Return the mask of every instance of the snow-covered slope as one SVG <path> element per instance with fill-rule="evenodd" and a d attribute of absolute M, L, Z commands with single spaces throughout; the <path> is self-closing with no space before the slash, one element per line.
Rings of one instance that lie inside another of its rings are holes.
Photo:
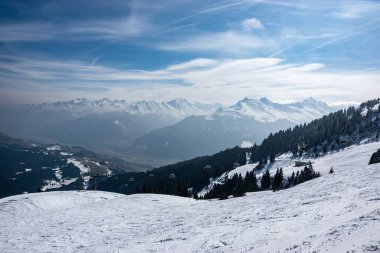
<path fill-rule="evenodd" d="M 282 191 L 274 192 L 269 191 L 252 193 L 245 197 L 219 201 L 205 201 L 171 196 L 148 194 L 127 196 L 104 192 L 55 192 L 21 195 L 0 199 L 0 252 L 380 252 L 380 164 L 368 165 L 369 157 L 380 146 L 379 142 L 349 148 L 316 160 L 313 166 L 322 173 L 321 177 Z M 326 173 L 330 166 L 334 167 L 335 173 L 331 174 Z"/>
<path fill-rule="evenodd" d="M 284 178 L 290 177 L 294 171 L 294 173 L 303 169 L 303 166 L 297 167 L 295 165 L 296 161 L 311 162 L 315 170 L 320 172 L 322 174 L 328 174 L 332 166 L 334 170 L 336 166 L 349 166 L 347 161 L 351 161 L 354 165 L 362 163 L 363 157 L 368 157 L 368 162 L 363 164 L 368 164 L 370 155 L 376 151 L 380 146 L 380 142 L 374 142 L 363 145 L 355 145 L 338 152 L 332 152 L 322 157 L 315 158 L 307 157 L 293 157 L 291 152 L 283 154 L 275 158 L 275 163 L 268 163 L 260 170 L 255 172 L 256 177 L 260 179 L 264 173 L 268 170 L 273 177 L 278 168 L 283 168 Z M 258 164 L 259 163 L 248 163 L 224 173 L 219 177 L 211 180 L 210 184 L 199 192 L 199 196 L 203 196 L 213 188 L 215 184 L 221 184 L 225 182 L 227 178 L 231 179 L 236 174 L 240 175 L 244 178 L 247 172 L 254 171 Z M 368 149 L 373 149 L 371 154 L 368 154 Z M 359 158 L 359 161 L 355 160 Z"/>
<path fill-rule="evenodd" d="M 261 122 L 272 122 L 283 119 L 289 120 L 296 124 L 307 122 L 327 114 L 333 111 L 333 109 L 323 102 L 310 98 L 307 99 L 301 102 L 285 104 L 275 103 L 265 98 L 257 99 L 244 98 L 244 99 L 229 107 L 221 108 L 216 111 L 215 115 L 221 116 L 244 117 L 249 117 Z"/>

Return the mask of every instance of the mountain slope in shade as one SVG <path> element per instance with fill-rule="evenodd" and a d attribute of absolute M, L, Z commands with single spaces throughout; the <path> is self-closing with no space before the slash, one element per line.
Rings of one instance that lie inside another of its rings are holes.
<path fill-rule="evenodd" d="M 246 98 L 232 106 L 224 108 L 219 108 L 216 112 L 211 115 L 205 116 L 190 116 L 173 125 L 155 130 L 132 140 L 130 146 L 126 148 L 126 152 L 134 154 L 141 154 L 152 157 L 163 157 L 177 159 L 189 159 L 196 156 L 214 153 L 226 148 L 238 145 L 245 141 L 260 143 L 264 138 L 270 134 L 286 128 L 291 127 L 299 123 L 304 123 L 320 117 L 333 111 L 329 106 L 322 102 L 310 98 L 298 103 L 284 104 L 275 103 L 265 98 L 259 100 Z"/>
<path fill-rule="evenodd" d="M 31 192 L 57 190 L 87 189 L 91 184 L 90 175 L 103 175 L 105 178 L 114 173 L 120 173 L 130 171 L 145 170 L 146 167 L 137 166 L 119 159 L 91 152 L 79 147 L 70 147 L 56 144 L 45 145 L 30 141 L 15 139 L 0 133 L 0 198 L 25 192 Z"/>
<path fill-rule="evenodd" d="M 219 116 L 242 117 L 252 118 L 261 122 L 272 122 L 285 119 L 297 124 L 304 123 L 323 116 L 333 111 L 333 109 L 323 102 L 310 98 L 300 102 L 285 104 L 275 103 L 265 98 L 257 99 L 244 98 L 244 99 L 229 107 L 224 107 L 217 110 L 214 114 Z"/>
<path fill-rule="evenodd" d="M 98 148 L 104 146 L 108 147 L 111 146 L 125 145 L 131 139 L 140 136 L 158 128 L 164 127 L 173 122 L 172 120 L 155 114 L 150 114 L 136 115 L 120 111 L 113 112 L 107 112 L 99 114 L 93 114 L 75 119 L 48 125 L 32 133 L 35 135 L 44 138 L 53 140 L 70 145 L 81 145 L 92 148 Z"/>
<path fill-rule="evenodd" d="M 221 150 L 241 144 L 244 140 L 252 140 L 260 143 L 264 138 L 272 132 L 275 132 L 293 125 L 292 121 L 280 120 L 273 122 L 261 122 L 248 118 L 233 118 L 215 115 L 211 118 L 207 116 L 191 116 L 173 125 L 152 131 L 131 141 L 131 145 L 125 150 L 130 153 L 137 153 L 152 157 L 159 157 L 172 158 L 181 160 L 188 159 L 201 155 L 216 153 Z"/>
<path fill-rule="evenodd" d="M 145 101 L 129 102 L 122 100 L 112 100 L 106 99 L 91 101 L 84 99 L 77 99 L 69 101 L 64 101 L 52 103 L 44 103 L 37 105 L 23 105 L 6 108 L 0 111 L 0 131 L 17 137 L 38 139 L 39 141 L 48 143 L 58 141 L 68 144 L 84 145 L 92 149 L 94 145 L 104 144 L 107 145 L 115 139 L 120 142 L 124 143 L 130 139 L 143 135 L 150 131 L 171 125 L 190 115 L 208 115 L 216 111 L 221 106 L 217 104 L 210 104 L 192 103 L 184 99 L 177 99 L 166 102 Z M 107 140 L 103 144 L 100 139 Z M 85 139 L 85 143 L 80 141 Z"/>
<path fill-rule="evenodd" d="M 327 155 L 315 164 L 315 169 L 321 171 L 322 177 L 301 184 L 286 190 L 275 192 L 267 191 L 251 193 L 245 197 L 228 199 L 223 201 L 205 201 L 164 195 L 142 194 L 128 196 L 105 192 L 56 192 L 22 195 L 0 199 L 0 252 L 114 252 L 120 251 L 131 252 L 318 252 L 378 252 L 380 248 L 380 205 L 379 164 L 367 165 L 371 154 L 380 146 L 377 142 L 348 149 L 332 155 Z M 335 173 L 328 174 L 329 166 L 334 166 Z"/>

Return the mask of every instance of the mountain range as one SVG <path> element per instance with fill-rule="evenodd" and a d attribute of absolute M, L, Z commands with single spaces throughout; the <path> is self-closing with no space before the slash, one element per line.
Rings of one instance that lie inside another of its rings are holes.
<path fill-rule="evenodd" d="M 18 137 L 29 138 L 46 143 L 52 143 L 57 142 L 68 145 L 78 145 L 99 152 L 115 155 L 121 158 L 150 166 L 162 165 L 200 155 L 210 154 L 231 146 L 240 145 L 243 141 L 255 143 L 260 143 L 264 137 L 270 133 L 318 118 L 335 110 L 323 102 L 310 98 L 300 102 L 286 104 L 273 102 L 265 98 L 257 99 L 245 98 L 230 106 L 193 102 L 180 98 L 166 102 L 148 101 L 129 102 L 124 100 L 111 100 L 106 98 L 93 101 L 81 98 L 69 101 L 65 101 L 32 105 L 20 105 L 0 112 L 0 131 Z"/>
<path fill-rule="evenodd" d="M 247 97 L 231 106 L 219 108 L 214 114 L 219 116 L 242 117 L 252 118 L 260 122 L 274 122 L 278 120 L 288 120 L 294 123 L 298 124 L 310 121 L 321 116 L 329 113 L 333 111 L 333 108 L 329 107 L 325 102 L 318 101 L 313 98 L 309 98 L 301 102 L 297 102 L 284 104 L 272 102 L 266 98 L 256 99 L 251 99 Z"/>
<path fill-rule="evenodd" d="M 134 115 L 155 114 L 159 114 L 179 120 L 191 115 L 206 115 L 214 112 L 222 105 L 218 104 L 204 104 L 196 102 L 192 103 L 185 99 L 179 98 L 164 102 L 150 101 L 143 100 L 139 101 L 129 102 L 125 100 L 113 100 L 105 98 L 99 100 L 91 101 L 84 98 L 79 99 L 49 103 L 43 103 L 34 106 L 40 110 L 61 112 L 63 111 L 70 112 L 74 115 L 79 116 L 83 116 L 91 114 L 111 112 L 125 112 Z"/>

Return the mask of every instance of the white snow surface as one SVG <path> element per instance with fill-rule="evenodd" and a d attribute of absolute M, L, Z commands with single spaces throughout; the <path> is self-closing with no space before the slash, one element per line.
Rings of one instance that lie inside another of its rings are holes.
<path fill-rule="evenodd" d="M 269 191 L 250 193 L 244 197 L 221 201 L 215 200 L 209 201 L 153 194 L 122 195 L 105 192 L 51 192 L 20 195 L 0 199 L 0 252 L 380 252 L 380 164 L 367 165 L 370 157 L 380 146 L 379 142 L 349 148 L 316 160 L 314 166 L 323 172 L 334 166 L 334 174 L 322 173 L 321 177 L 285 190 L 274 192 Z"/>
<path fill-rule="evenodd" d="M 49 151 L 63 150 L 62 149 L 59 145 L 55 145 L 45 148 Z"/>
<path fill-rule="evenodd" d="M 60 152 L 60 155 L 65 156 L 71 156 L 74 154 L 72 153 L 64 152 Z"/>

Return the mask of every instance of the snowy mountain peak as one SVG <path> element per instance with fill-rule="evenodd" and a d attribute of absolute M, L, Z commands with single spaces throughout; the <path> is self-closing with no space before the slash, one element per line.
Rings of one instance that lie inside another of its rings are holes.
<path fill-rule="evenodd" d="M 238 103 L 241 102 L 246 102 L 252 100 L 251 98 L 247 97 L 243 98 L 242 100 L 238 101 Z"/>
<path fill-rule="evenodd" d="M 75 99 L 68 102 L 70 103 L 71 102 L 75 104 L 84 103 L 86 103 L 88 101 L 84 98 L 77 98 L 79 99 Z"/>
<path fill-rule="evenodd" d="M 269 104 L 274 103 L 268 99 L 264 97 L 259 99 L 260 102 L 265 104 Z"/>
<path fill-rule="evenodd" d="M 328 105 L 323 102 L 315 100 L 314 98 L 309 98 L 301 102 L 282 104 L 274 102 L 266 98 L 252 99 L 247 97 L 231 106 L 220 108 L 214 115 L 222 116 L 243 117 L 253 118 L 254 119 L 261 122 L 272 122 L 283 119 L 284 120 L 289 120 L 297 124 L 307 122 L 320 117 L 333 111 Z"/>
<path fill-rule="evenodd" d="M 33 107 L 43 111 L 60 112 L 64 111 L 77 116 L 83 116 L 91 114 L 98 113 L 121 111 L 136 115 L 153 114 L 158 114 L 168 116 L 174 119 L 179 120 L 189 116 L 196 115 L 230 116 L 235 117 L 245 117 L 252 118 L 261 122 L 274 122 L 282 119 L 291 121 L 295 123 L 304 123 L 320 117 L 333 111 L 327 104 L 310 97 L 301 102 L 282 104 L 274 102 L 264 97 L 257 99 L 246 97 L 232 105 L 225 108 L 219 104 L 204 104 L 196 102 L 191 102 L 183 98 L 178 98 L 164 102 L 159 102 L 152 100 L 146 100 L 131 102 L 124 100 L 112 100 L 107 98 L 91 101 L 84 98 L 80 98 L 68 101 L 64 101 L 52 103 L 44 103 Z"/>
<path fill-rule="evenodd" d="M 306 99 L 300 104 L 307 105 L 322 106 L 327 106 L 327 104 L 323 103 L 325 102 L 319 101 L 311 97 L 310 97 Z"/>
<path fill-rule="evenodd" d="M 302 102 L 307 103 L 312 103 L 319 102 L 317 100 L 312 97 L 310 97 L 306 99 Z"/>
<path fill-rule="evenodd" d="M 193 105 L 186 99 L 181 98 L 177 98 L 173 100 L 167 102 L 167 104 L 175 108 L 180 108 L 193 107 Z"/>
<path fill-rule="evenodd" d="M 170 104 L 170 103 L 181 104 L 187 104 L 191 103 L 186 99 L 182 98 L 176 98 L 167 102 Z"/>

